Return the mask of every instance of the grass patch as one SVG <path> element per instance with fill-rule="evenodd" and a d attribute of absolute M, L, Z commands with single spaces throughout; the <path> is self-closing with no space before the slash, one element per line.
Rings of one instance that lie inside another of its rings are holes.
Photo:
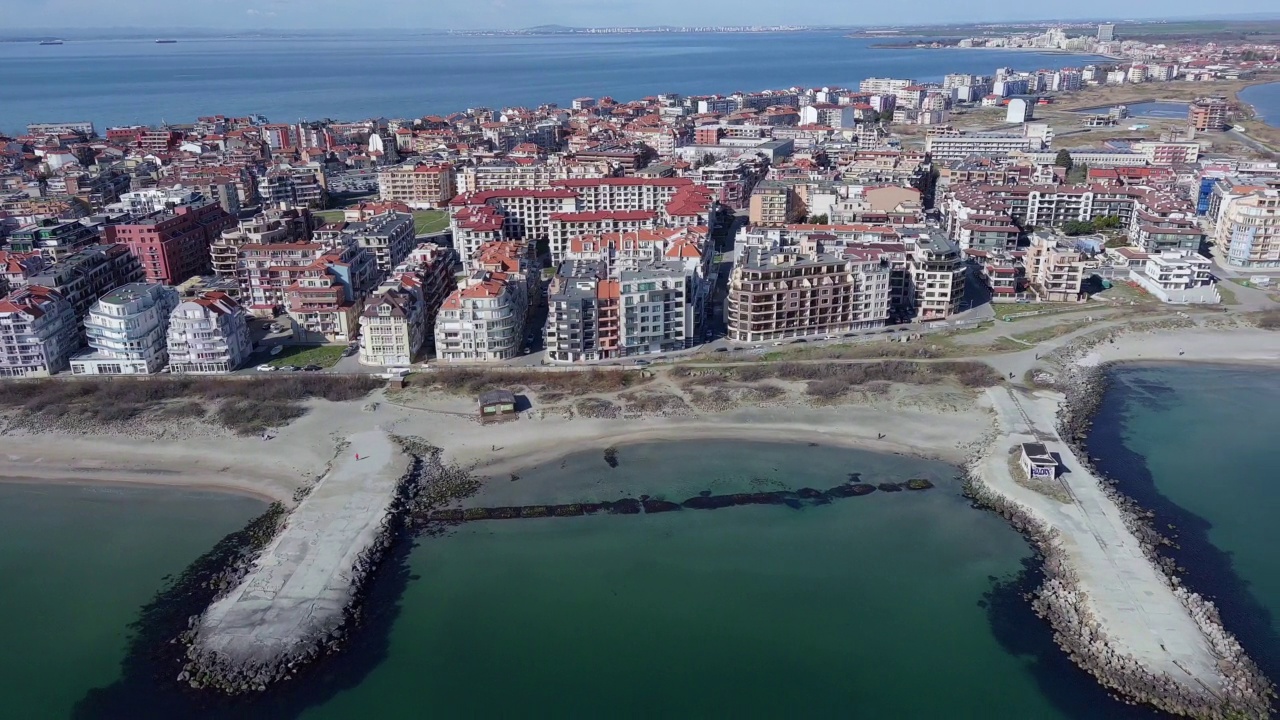
<path fill-rule="evenodd" d="M 116 424 L 141 419 L 170 420 L 206 418 L 211 406 L 217 406 L 212 418 L 225 428 L 244 433 L 256 433 L 262 423 L 274 421 L 274 426 L 282 425 L 306 413 L 300 402 L 313 397 L 338 402 L 360 399 L 382 385 L 381 381 L 368 377 L 298 376 L 244 379 L 223 378 L 173 378 L 142 380 L 119 378 L 105 379 L 20 381 L 9 383 L 0 397 L 0 408 L 15 413 L 15 425 L 36 427 Z"/>
<path fill-rule="evenodd" d="M 415 224 L 415 234 L 420 235 L 438 232 L 448 229 L 449 225 L 448 212 L 440 210 L 420 210 L 413 213 Z"/>
<path fill-rule="evenodd" d="M 1066 335 L 1093 324 L 1086 320 L 1076 320 L 1069 322 L 1051 326 L 1028 332 L 1012 335 L 1012 339 L 1033 345 Z"/>
<path fill-rule="evenodd" d="M 1216 286 L 1223 305 L 1238 305 L 1240 304 L 1238 299 L 1234 292 L 1228 287 L 1229 283 L 1220 283 Z"/>
<path fill-rule="evenodd" d="M 1280 330 L 1280 310 L 1268 310 L 1250 314 L 1247 317 L 1253 324 L 1259 328 L 1267 330 Z"/>
<path fill-rule="evenodd" d="M 340 360 L 345 349 L 345 345 L 325 345 L 323 346 L 285 346 L 280 354 L 272 357 L 267 363 L 276 368 L 288 365 L 302 367 L 308 365 L 317 365 L 323 368 L 330 368 Z"/>
<path fill-rule="evenodd" d="M 345 218 L 345 214 L 344 210 L 338 209 L 330 209 L 332 210 L 312 211 L 312 214 L 330 224 L 342 222 Z"/>
<path fill-rule="evenodd" d="M 1001 320 L 1012 315 L 1030 312 L 1040 312 L 1054 309 L 1056 307 L 1060 307 L 1052 304 L 1040 303 L 992 303 L 991 306 L 996 319 Z"/>
<path fill-rule="evenodd" d="M 735 380 L 746 382 L 774 379 L 797 382 L 805 381 L 809 382 L 806 392 L 812 396 L 830 397 L 839 383 L 846 387 L 880 382 L 920 384 L 937 384 L 951 380 L 965 387 L 982 388 L 999 384 L 1003 379 L 994 369 L 984 363 L 967 361 L 924 363 L 890 360 L 885 362 L 852 364 L 784 363 L 735 367 L 731 370 Z"/>
<path fill-rule="evenodd" d="M 615 371 L 594 370 L 561 372 L 507 371 L 461 368 L 445 368 L 427 373 L 416 373 L 409 376 L 407 385 L 458 395 L 476 395 L 492 389 L 522 389 L 537 393 L 557 393 L 572 395 L 619 392 L 649 383 L 652 379 L 648 374 L 629 370 Z"/>

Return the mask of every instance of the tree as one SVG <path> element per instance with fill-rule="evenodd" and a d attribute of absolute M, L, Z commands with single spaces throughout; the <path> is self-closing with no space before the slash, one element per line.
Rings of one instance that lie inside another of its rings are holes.
<path fill-rule="evenodd" d="M 1094 232 L 1094 227 L 1092 223 L 1085 221 L 1072 220 L 1064 222 L 1061 228 L 1062 232 L 1068 236 L 1076 236 L 1088 234 Z"/>
<path fill-rule="evenodd" d="M 826 214 L 817 214 L 815 215 L 809 215 L 807 219 L 807 224 L 821 225 L 825 225 L 829 224 L 829 216 Z"/>
<path fill-rule="evenodd" d="M 1054 165 L 1066 169 L 1069 173 L 1073 166 L 1073 162 L 1069 150 L 1064 149 L 1059 150 L 1055 158 Z"/>
<path fill-rule="evenodd" d="M 1089 167 L 1085 164 L 1075 165 L 1067 172 L 1067 183 L 1078 184 L 1084 183 L 1087 180 Z"/>
<path fill-rule="evenodd" d="M 1118 216 L 1110 215 L 1094 219 L 1092 224 L 1096 230 L 1112 230 L 1121 228 L 1121 220 Z"/>

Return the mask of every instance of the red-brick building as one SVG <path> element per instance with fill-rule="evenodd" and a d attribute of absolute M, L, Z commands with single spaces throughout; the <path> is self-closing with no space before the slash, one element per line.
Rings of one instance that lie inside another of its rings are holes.
<path fill-rule="evenodd" d="M 146 274 L 146 281 L 176 285 L 194 276 L 208 271 L 210 263 L 210 245 L 222 231 L 236 225 L 236 219 L 211 200 L 204 200 L 147 216 L 136 222 L 106 227 L 107 242 L 124 243 L 140 261 Z"/>

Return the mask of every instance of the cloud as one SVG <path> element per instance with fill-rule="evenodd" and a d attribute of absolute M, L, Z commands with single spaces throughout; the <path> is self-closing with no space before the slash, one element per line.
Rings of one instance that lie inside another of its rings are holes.
<path fill-rule="evenodd" d="M 260 14 L 258 10 L 253 8 L 250 8 L 245 11 L 247 15 L 255 16 Z"/>

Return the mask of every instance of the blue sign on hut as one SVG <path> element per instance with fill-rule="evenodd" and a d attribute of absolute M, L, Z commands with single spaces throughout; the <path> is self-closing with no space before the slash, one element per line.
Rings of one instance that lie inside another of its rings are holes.
<path fill-rule="evenodd" d="M 516 401 L 515 394 L 508 390 L 491 390 L 480 395 L 479 402 L 481 419 L 488 419 L 516 413 Z"/>

